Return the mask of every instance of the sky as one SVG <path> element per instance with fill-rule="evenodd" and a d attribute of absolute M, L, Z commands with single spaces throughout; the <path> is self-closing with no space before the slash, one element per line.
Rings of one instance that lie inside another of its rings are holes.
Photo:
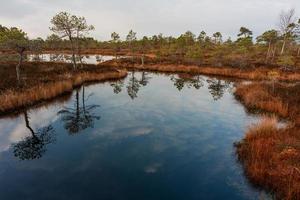
<path fill-rule="evenodd" d="M 279 15 L 282 10 L 296 9 L 296 13 L 300 18 L 300 0 L 0 0 L 0 24 L 10 27 L 17 26 L 27 33 L 30 38 L 40 37 L 45 38 L 52 33 L 49 29 L 51 18 L 60 11 L 66 11 L 72 14 L 85 17 L 88 23 L 95 26 L 95 30 L 89 35 L 100 40 L 109 40 L 111 32 L 118 32 L 123 40 L 130 29 L 134 30 L 139 38 L 145 35 L 150 36 L 161 33 L 165 36 L 178 36 L 188 30 L 198 35 L 203 30 L 210 34 L 218 31 L 222 33 L 224 38 L 230 37 L 235 38 L 241 26 L 245 26 L 253 31 L 254 35 L 258 35 L 268 29 L 277 28 Z"/>

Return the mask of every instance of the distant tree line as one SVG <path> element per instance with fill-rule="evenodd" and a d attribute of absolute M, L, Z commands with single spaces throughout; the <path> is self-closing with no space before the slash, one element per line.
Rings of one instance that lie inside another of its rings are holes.
<path fill-rule="evenodd" d="M 224 39 L 221 32 L 216 32 L 210 36 L 204 30 L 197 36 L 189 30 L 178 37 L 169 36 L 167 37 L 160 34 L 149 37 L 145 36 L 138 39 L 136 31 L 130 30 L 125 40 L 121 40 L 120 34 L 113 32 L 110 41 L 99 41 L 87 35 L 90 31 L 94 30 L 94 26 L 88 25 L 84 17 L 80 17 L 64 12 L 60 12 L 52 18 L 50 30 L 54 32 L 45 39 L 39 38 L 30 40 L 25 32 L 15 27 L 9 28 L 0 25 L 0 48 L 2 51 L 6 50 L 13 51 L 19 55 L 19 64 L 16 69 L 18 71 L 23 59 L 23 55 L 26 50 L 38 54 L 44 50 L 71 50 L 74 70 L 76 70 L 78 60 L 82 68 L 81 54 L 83 49 L 108 49 L 117 59 L 120 54 L 124 53 L 140 56 L 142 65 L 146 54 L 150 54 L 159 59 L 167 59 L 176 62 L 188 62 L 201 65 L 208 64 L 219 66 L 227 65 L 241 67 L 249 67 L 254 61 L 258 63 L 276 64 L 287 68 L 296 66 L 300 56 L 300 19 L 296 18 L 294 9 L 280 13 L 278 24 L 278 29 L 267 30 L 256 38 L 253 38 L 253 32 L 249 29 L 245 27 L 241 27 L 235 41 L 230 38 Z"/>

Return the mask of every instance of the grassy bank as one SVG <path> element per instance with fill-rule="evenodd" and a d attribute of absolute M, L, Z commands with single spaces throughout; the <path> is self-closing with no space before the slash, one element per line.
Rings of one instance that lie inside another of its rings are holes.
<path fill-rule="evenodd" d="M 146 58 L 143 66 L 139 58 L 133 60 L 129 58 L 122 58 L 117 62 L 113 61 L 109 61 L 102 64 L 102 65 L 109 66 L 124 68 L 128 69 L 147 70 L 153 71 L 168 72 L 179 72 L 200 74 L 209 75 L 225 76 L 229 77 L 245 79 L 254 80 L 269 80 L 273 78 L 271 74 L 275 74 L 277 80 L 286 81 L 300 81 L 300 70 L 296 69 L 292 71 L 287 71 L 281 68 L 274 66 L 263 66 L 259 65 L 247 68 L 242 68 L 227 66 L 217 67 L 206 65 L 195 65 L 186 63 L 180 64 L 166 60 L 164 62 L 154 58 Z"/>
<path fill-rule="evenodd" d="M 74 88 L 79 86 L 86 82 L 102 81 L 122 78 L 126 76 L 128 72 L 108 67 L 102 67 L 90 65 L 87 65 L 82 69 L 75 71 L 71 71 L 72 67 L 70 64 L 36 63 L 25 63 L 22 68 L 21 78 L 21 82 L 17 83 L 14 71 L 14 63 L 0 63 L 0 70 L 1 77 L 0 84 L 0 115 L 16 111 L 23 108 L 48 100 L 52 99 L 67 92 L 71 92 Z"/>
<path fill-rule="evenodd" d="M 249 110 L 258 109 L 274 113 L 273 116 L 264 117 L 258 124 L 254 124 L 247 130 L 245 138 L 237 144 L 237 150 L 238 156 L 244 166 L 246 174 L 253 183 L 274 192 L 276 199 L 288 199 L 286 200 L 300 199 L 300 84 L 276 84 L 273 88 L 273 84 L 261 83 L 256 83 L 247 85 L 241 85 L 237 87 L 235 94 L 244 104 Z M 278 120 L 275 115 L 289 119 L 290 123 L 285 127 L 279 127 Z"/>

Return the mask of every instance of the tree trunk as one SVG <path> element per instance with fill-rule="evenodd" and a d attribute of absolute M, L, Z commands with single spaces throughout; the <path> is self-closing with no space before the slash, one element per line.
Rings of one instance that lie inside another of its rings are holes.
<path fill-rule="evenodd" d="M 76 38 L 77 42 L 77 52 L 79 59 L 81 69 L 82 67 L 83 69 L 83 64 L 82 60 L 81 49 L 79 37 L 79 33 L 77 30 L 77 40 Z"/>
<path fill-rule="evenodd" d="M 72 55 L 73 69 L 76 70 L 77 68 L 76 60 L 75 55 L 75 49 L 73 39 L 72 37 L 69 37 L 71 44 L 72 51 Z"/>
<path fill-rule="evenodd" d="M 82 67 L 83 69 L 83 64 L 81 52 L 80 44 L 78 42 L 77 46 L 78 44 L 78 52 L 77 52 L 79 59 L 81 69 Z"/>
<path fill-rule="evenodd" d="M 142 66 L 143 68 L 144 66 L 144 53 L 141 58 Z"/>
<path fill-rule="evenodd" d="M 117 57 L 118 46 L 117 41 L 114 45 L 115 61 L 116 60 L 117 62 L 117 59 L 118 55 Z"/>
<path fill-rule="evenodd" d="M 32 136 L 36 137 L 35 136 L 35 134 L 29 123 L 29 118 L 27 112 L 28 111 L 24 111 L 24 116 L 26 127 L 29 129 L 32 134 Z"/>
<path fill-rule="evenodd" d="M 23 60 L 23 52 L 22 50 L 19 54 L 19 62 L 16 67 L 16 73 L 18 84 L 20 84 L 20 68 L 22 64 Z"/>
<path fill-rule="evenodd" d="M 79 92 L 77 88 L 76 93 L 76 119 L 79 120 L 80 116 L 79 100 Z"/>
<path fill-rule="evenodd" d="M 80 63 L 80 67 L 83 68 L 83 64 L 82 57 L 81 53 L 79 51 L 78 55 Z"/>
<path fill-rule="evenodd" d="M 272 54 L 272 58 L 271 62 L 273 62 L 275 57 L 276 52 L 276 48 L 275 46 Z"/>
<path fill-rule="evenodd" d="M 297 56 L 298 58 L 300 55 L 300 47 L 298 47 Z"/>
<path fill-rule="evenodd" d="M 270 56 L 271 44 L 271 42 L 269 42 L 269 43 L 269 47 L 268 48 L 266 60 L 267 58 L 267 61 Z"/>
<path fill-rule="evenodd" d="M 134 61 L 133 50 L 133 46 L 131 42 L 130 41 L 129 47 L 131 54 L 131 60 L 133 64 Z"/>
<path fill-rule="evenodd" d="M 283 43 L 280 55 L 282 55 L 284 52 L 286 44 L 286 37 L 284 37 Z"/>
<path fill-rule="evenodd" d="M 83 84 L 82 89 L 82 101 L 83 111 L 85 114 L 85 88 Z"/>

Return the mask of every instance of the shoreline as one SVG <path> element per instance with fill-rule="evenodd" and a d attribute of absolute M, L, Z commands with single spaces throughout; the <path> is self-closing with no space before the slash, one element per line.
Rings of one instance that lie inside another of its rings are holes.
<path fill-rule="evenodd" d="M 276 80 L 281 81 L 300 81 L 300 71 L 298 70 L 294 72 L 285 72 L 281 70 L 275 68 L 261 67 L 246 69 L 242 69 L 226 66 L 220 67 L 204 66 L 200 66 L 188 64 L 183 64 L 161 63 L 145 63 L 143 66 L 134 62 L 133 63 L 125 59 L 119 59 L 119 61 L 111 60 L 113 61 L 106 61 L 97 65 L 104 66 L 108 66 L 115 67 L 120 69 L 124 69 L 130 70 L 134 69 L 139 70 L 143 70 L 163 72 L 180 73 L 186 73 L 206 75 L 213 75 L 234 78 L 252 80 L 274 80 L 271 73 L 276 74 Z"/>
<path fill-rule="evenodd" d="M 261 67 L 253 69 L 241 69 L 230 67 L 217 67 L 203 66 L 163 63 L 153 63 L 153 59 L 151 59 L 143 66 L 139 64 L 130 62 L 132 59 L 126 59 L 112 60 L 95 65 L 91 64 L 86 64 L 85 71 L 84 69 L 79 72 L 74 73 L 71 71 L 56 72 L 55 76 L 59 76 L 61 80 L 57 80 L 54 76 L 54 80 L 47 81 L 51 83 L 43 83 L 39 86 L 33 85 L 23 91 L 15 90 L 14 86 L 10 89 L 0 92 L 0 101 L 5 103 L 0 104 L 0 116 L 13 112 L 24 107 L 27 107 L 48 99 L 52 99 L 64 93 L 72 91 L 74 87 L 78 86 L 77 82 L 81 77 L 80 84 L 92 81 L 103 81 L 105 80 L 122 78 L 126 76 L 126 70 L 141 70 L 171 73 L 185 73 L 216 76 L 259 81 L 264 80 L 270 80 L 269 73 L 274 71 L 279 75 L 276 80 L 281 81 L 286 81 L 291 82 L 300 81 L 300 72 L 298 71 L 293 73 L 289 72 L 283 72 L 279 70 L 275 70 L 271 68 Z M 54 68 L 57 66 L 71 66 L 71 63 L 47 62 L 25 62 L 24 65 L 31 65 L 37 67 L 41 66 L 45 68 Z M 115 72 L 116 73 L 107 75 L 107 72 L 97 71 L 97 70 L 105 69 L 111 72 Z M 8 65 L 13 66 L 14 62 L 0 63 L 3 66 Z M 23 96 L 27 93 L 32 95 L 27 99 Z M 38 93 L 32 91 L 44 91 L 44 93 Z M 51 88 L 56 88 L 54 92 Z M 106 73 L 104 77 L 102 73 Z M 39 72 L 32 72 L 36 74 Z M 64 77 L 66 76 L 72 76 L 70 77 Z M 66 79 L 72 79 L 67 81 Z"/>
<path fill-rule="evenodd" d="M 20 111 L 29 107 L 49 101 L 54 99 L 65 94 L 70 93 L 76 88 L 86 83 L 91 82 L 99 82 L 112 80 L 124 78 L 127 76 L 127 71 L 123 70 L 112 70 L 104 72 L 82 72 L 74 74 L 64 74 L 64 79 L 47 83 L 41 83 L 38 85 L 23 89 L 21 91 L 15 90 L 8 90 L 3 92 L 0 96 L 0 103 L 1 101 L 0 110 L 0 116 L 3 116 L 11 114 L 20 112 Z"/>
<path fill-rule="evenodd" d="M 245 174 L 252 183 L 265 189 L 275 194 L 276 198 L 290 200 L 300 198 L 300 119 L 300 83 L 290 86 L 277 84 L 274 91 L 272 84 L 260 83 L 253 83 L 248 85 L 241 85 L 237 86 L 235 93 L 236 98 L 243 104 L 246 109 L 258 109 L 273 113 L 268 115 L 263 115 L 262 119 L 257 123 L 252 125 L 245 131 L 245 135 L 243 139 L 235 144 L 237 156 L 243 166 Z M 280 127 L 279 117 L 289 121 L 286 127 Z"/>
<path fill-rule="evenodd" d="M 296 158 L 294 156 L 300 160 L 300 147 L 295 146 L 300 142 L 300 112 L 298 107 L 300 91 L 299 83 L 291 84 L 296 86 L 288 86 L 288 84 L 278 83 L 274 82 L 276 93 L 270 82 L 270 78 L 267 74 L 275 69 L 263 67 L 252 69 L 243 70 L 231 67 L 215 67 L 164 63 L 160 64 L 156 63 L 147 63 L 143 66 L 135 63 L 131 63 L 129 59 L 121 59 L 117 62 L 114 60 L 104 62 L 97 65 L 85 65 L 84 68 L 77 71 L 70 71 L 72 65 L 68 63 L 42 62 L 28 62 L 24 63 L 24 71 L 29 70 L 31 76 L 34 77 L 41 72 L 45 75 L 49 75 L 50 79 L 44 77 L 37 81 L 29 82 L 27 86 L 23 89 L 14 88 L 5 90 L 0 93 L 0 117 L 8 115 L 13 115 L 20 112 L 25 109 L 42 104 L 65 94 L 69 94 L 76 88 L 88 82 L 98 82 L 124 78 L 128 75 L 126 70 L 141 70 L 171 73 L 184 73 L 219 76 L 241 79 L 262 81 L 263 80 L 269 80 L 268 82 L 255 82 L 248 84 L 241 84 L 237 86 L 234 95 L 242 104 L 247 109 L 258 109 L 276 114 L 276 115 L 293 122 L 285 128 L 277 128 L 277 117 L 263 117 L 262 121 L 246 130 L 245 138 L 236 144 L 236 152 L 239 159 L 243 165 L 245 173 L 252 183 L 275 193 L 280 197 L 291 199 L 288 197 L 300 196 L 300 191 L 297 184 L 300 184 L 300 173 L 295 175 L 295 170 L 300 169 L 300 161 L 298 166 L 292 166 L 284 161 Z M 293 73 L 276 70 L 281 75 L 275 80 L 296 82 L 300 80 L 300 75 L 299 71 Z M 15 63 L 0 63 L 5 66 L 2 70 L 10 69 L 12 73 L 11 67 Z M 282 173 L 291 180 L 296 176 L 295 182 L 287 183 L 287 179 L 282 177 Z M 291 184 L 290 191 L 286 191 L 286 184 Z M 282 149 L 277 148 L 278 145 L 287 147 Z M 30 77 L 25 77 L 25 80 L 31 80 Z M 268 162 L 272 159 L 272 163 Z M 273 163 L 277 164 L 275 167 Z"/>

